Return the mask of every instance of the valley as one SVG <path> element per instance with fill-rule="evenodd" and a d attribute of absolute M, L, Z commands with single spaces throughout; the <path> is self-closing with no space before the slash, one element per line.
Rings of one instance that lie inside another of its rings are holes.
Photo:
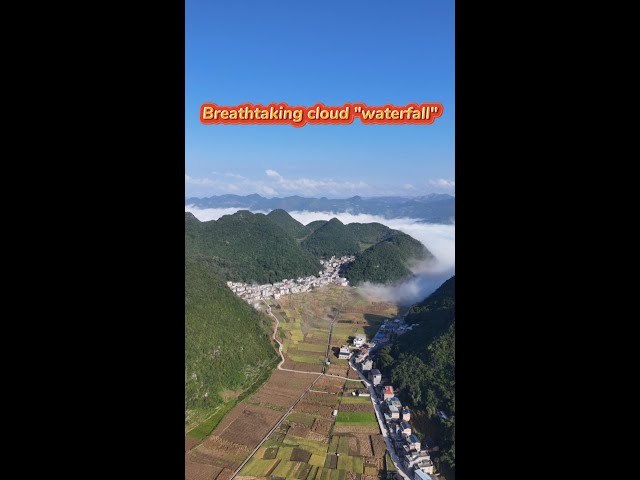
<path fill-rule="evenodd" d="M 398 314 L 398 307 L 392 304 L 367 300 L 354 289 L 332 285 L 319 289 L 271 301 L 260 308 L 272 312 L 279 326 L 273 333 L 282 345 L 281 369 L 275 369 L 266 383 L 231 409 L 209 435 L 204 438 L 198 426 L 188 431 L 185 440 L 185 472 L 187 480 L 211 479 L 228 480 L 233 477 L 261 477 L 269 475 L 307 479 L 343 480 L 361 475 L 378 478 L 384 468 L 385 449 L 371 404 L 355 407 L 351 398 L 343 400 L 342 394 L 366 389 L 346 360 L 338 360 L 339 347 L 357 335 L 374 333 L 385 318 L 392 318 Z M 323 365 L 328 351 L 331 365 Z M 335 409 L 346 414 L 338 413 L 337 422 L 333 414 Z"/>

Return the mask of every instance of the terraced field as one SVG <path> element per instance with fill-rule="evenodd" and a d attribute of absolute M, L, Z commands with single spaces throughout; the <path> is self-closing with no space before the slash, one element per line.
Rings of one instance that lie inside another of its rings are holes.
<path fill-rule="evenodd" d="M 385 478 L 385 465 L 384 458 L 386 450 L 378 428 L 370 398 L 353 396 L 349 393 L 363 384 L 323 376 L 314 386 L 326 387 L 326 392 L 308 392 L 295 409 L 241 470 L 236 478 L 240 480 L 265 479 L 272 477 L 303 480 L 370 480 Z M 343 411 L 343 407 L 351 407 L 355 405 L 369 408 L 367 412 L 352 413 Z M 339 426 L 356 425 L 347 432 L 340 432 Z M 333 410 L 338 410 L 337 419 L 332 416 Z M 361 426 L 369 430 L 361 432 Z M 329 392 L 339 388 L 340 392 Z"/>

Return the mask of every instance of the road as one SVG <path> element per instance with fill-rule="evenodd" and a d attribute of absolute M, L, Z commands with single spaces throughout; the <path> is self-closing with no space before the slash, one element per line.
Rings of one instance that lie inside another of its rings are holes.
<path fill-rule="evenodd" d="M 269 305 L 265 303 L 268 308 L 265 312 L 269 315 L 275 320 L 276 324 L 274 329 L 273 338 L 278 344 L 278 352 L 281 357 L 281 360 L 278 365 L 277 369 L 284 371 L 307 374 L 318 375 L 323 375 L 323 373 L 317 372 L 300 371 L 291 369 L 282 368 L 283 363 L 285 362 L 285 358 L 282 352 L 283 344 L 278 340 L 277 335 L 279 325 L 279 321 L 277 317 L 271 313 Z"/>
<path fill-rule="evenodd" d="M 357 373 L 362 381 L 367 387 L 371 396 L 371 400 L 374 408 L 381 432 L 386 444 L 387 449 L 398 472 L 405 480 L 412 480 L 413 478 L 404 467 L 396 453 L 389 434 L 380 405 L 377 400 L 377 395 L 373 385 L 366 378 L 353 364 L 353 359 L 349 359 L 349 366 Z"/>

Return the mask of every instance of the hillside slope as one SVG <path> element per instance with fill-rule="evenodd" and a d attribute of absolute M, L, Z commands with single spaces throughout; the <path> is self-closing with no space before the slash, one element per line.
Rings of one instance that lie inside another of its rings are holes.
<path fill-rule="evenodd" d="M 210 410 L 232 397 L 240 390 L 249 386 L 262 371 L 274 367 L 278 356 L 270 338 L 270 320 L 234 295 L 215 273 L 215 265 L 210 259 L 197 255 L 185 257 L 185 404 L 187 421 L 194 412 Z"/>
<path fill-rule="evenodd" d="M 418 262 L 435 258 L 429 250 L 420 242 L 401 232 L 395 232 L 390 236 L 368 248 L 363 252 L 357 254 L 353 263 L 346 269 L 345 274 L 351 285 L 356 286 L 366 281 L 381 284 L 393 283 L 406 278 L 412 275 L 411 267 Z"/>
<path fill-rule="evenodd" d="M 359 245 L 351 230 L 350 231 L 338 218 L 333 218 L 317 229 L 302 242 L 302 247 L 308 252 L 316 257 L 323 257 L 353 255 L 360 251 Z"/>

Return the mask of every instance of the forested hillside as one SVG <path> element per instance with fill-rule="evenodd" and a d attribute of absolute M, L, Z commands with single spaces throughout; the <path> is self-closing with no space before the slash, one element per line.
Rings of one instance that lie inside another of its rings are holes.
<path fill-rule="evenodd" d="M 323 257 L 353 255 L 360 251 L 359 245 L 352 233 L 338 218 L 333 218 L 326 223 L 318 228 L 308 237 L 302 243 L 302 247 L 308 252 L 316 257 Z"/>
<path fill-rule="evenodd" d="M 287 234 L 296 239 L 300 240 L 311 234 L 312 230 L 302 224 L 289 215 L 290 214 L 281 209 L 277 209 L 270 212 L 267 216 L 270 219 L 283 229 Z"/>
<path fill-rule="evenodd" d="M 441 460 L 455 475 L 455 275 L 422 302 L 413 306 L 406 318 L 407 322 L 418 325 L 409 333 L 398 337 L 393 344 L 382 349 L 376 364 L 400 391 L 399 395 L 401 399 L 432 418 L 441 442 L 440 448 L 444 450 Z M 449 417 L 445 420 L 435 416 L 441 410 Z"/>
<path fill-rule="evenodd" d="M 286 278 L 290 279 L 302 276 L 316 275 L 321 269 L 319 258 L 303 250 L 291 234 L 282 229 L 273 219 L 263 214 L 256 214 L 246 211 L 239 211 L 231 215 L 226 215 L 215 221 L 201 222 L 189 213 L 185 213 L 185 245 L 190 251 L 199 253 L 210 258 L 214 261 L 217 270 L 227 280 L 262 283 L 274 283 Z"/>
<path fill-rule="evenodd" d="M 270 320 L 233 294 L 216 272 L 216 264 L 209 258 L 187 251 L 185 258 L 185 415 L 188 422 L 239 394 L 241 390 L 246 388 L 258 377 L 275 366 L 278 356 L 270 338 Z"/>
<path fill-rule="evenodd" d="M 435 258 L 422 243 L 403 233 L 391 230 L 391 235 L 384 240 L 379 242 L 368 248 L 364 252 L 357 254 L 355 260 L 346 270 L 345 275 L 352 285 L 356 286 L 366 281 L 381 284 L 393 283 L 406 278 L 412 275 L 411 267 L 421 261 Z"/>

